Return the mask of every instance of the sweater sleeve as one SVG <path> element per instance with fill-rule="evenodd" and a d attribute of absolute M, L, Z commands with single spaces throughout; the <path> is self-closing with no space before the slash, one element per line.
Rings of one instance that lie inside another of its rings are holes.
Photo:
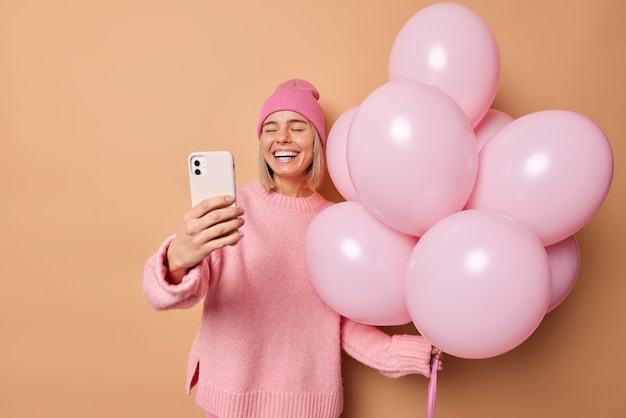
<path fill-rule="evenodd" d="M 143 287 L 144 295 L 149 304 L 156 310 L 177 309 L 188 308 L 194 306 L 206 295 L 208 287 L 208 272 L 206 260 L 189 270 L 182 279 L 180 284 L 174 285 L 167 282 L 165 278 L 167 271 L 166 262 L 167 250 L 174 236 L 170 236 L 162 243 L 156 253 L 151 256 L 145 263 L 143 277 Z M 203 269 L 207 270 L 203 275 Z"/>
<path fill-rule="evenodd" d="M 361 363 L 374 368 L 387 377 L 396 378 L 409 374 L 421 374 L 430 378 L 430 371 L 432 346 L 424 337 L 417 335 L 396 335 L 390 336 L 373 326 L 356 322 L 347 318 L 342 318 L 341 330 L 342 334 L 342 347 L 346 353 Z"/>

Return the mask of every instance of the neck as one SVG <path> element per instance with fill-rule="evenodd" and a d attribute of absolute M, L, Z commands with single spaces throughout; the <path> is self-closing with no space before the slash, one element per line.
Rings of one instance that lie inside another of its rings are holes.
<path fill-rule="evenodd" d="M 296 180 L 292 181 L 287 179 L 275 179 L 276 186 L 274 189 L 275 192 L 289 197 L 293 197 L 298 198 L 307 197 L 311 196 L 314 192 L 306 183 L 305 181 L 300 180 Z"/>

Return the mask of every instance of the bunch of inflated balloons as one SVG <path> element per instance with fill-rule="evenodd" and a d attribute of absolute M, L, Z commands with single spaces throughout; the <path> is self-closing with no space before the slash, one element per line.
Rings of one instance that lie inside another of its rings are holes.
<path fill-rule="evenodd" d="M 575 235 L 599 209 L 609 190 L 613 175 L 613 154 L 606 136 L 598 126 L 583 115 L 564 110 L 541 110 L 515 119 L 492 107 L 500 77 L 500 54 L 492 31 L 474 11 L 454 3 L 438 3 L 420 10 L 402 28 L 391 47 L 388 81 L 339 117 L 329 132 L 326 152 L 329 174 L 344 201 L 323 210 L 311 223 L 305 239 L 305 262 L 314 288 L 332 309 L 353 320 L 379 326 L 413 324 L 425 338 L 448 354 L 464 358 L 484 358 L 500 355 L 518 346 L 535 331 L 546 314 L 562 302 L 572 289 L 578 275 L 580 250 Z"/>

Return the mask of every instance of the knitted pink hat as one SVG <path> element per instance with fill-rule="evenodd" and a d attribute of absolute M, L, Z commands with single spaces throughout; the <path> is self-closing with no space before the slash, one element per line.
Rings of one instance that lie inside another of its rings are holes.
<path fill-rule="evenodd" d="M 318 103 L 319 93 L 315 87 L 307 81 L 299 79 L 292 79 L 278 85 L 275 91 L 265 102 L 261 108 L 257 131 L 258 137 L 260 138 L 263 124 L 268 116 L 275 112 L 283 110 L 288 110 L 296 112 L 307 118 L 315 127 L 321 139 L 322 145 L 325 145 L 326 136 L 323 111 Z"/>

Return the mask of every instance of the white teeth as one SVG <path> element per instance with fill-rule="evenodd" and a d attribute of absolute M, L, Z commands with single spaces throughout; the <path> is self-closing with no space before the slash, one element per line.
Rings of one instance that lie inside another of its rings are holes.
<path fill-rule="evenodd" d="M 290 158 L 295 157 L 299 154 L 297 152 L 287 151 L 278 151 L 273 155 L 277 158 Z"/>

